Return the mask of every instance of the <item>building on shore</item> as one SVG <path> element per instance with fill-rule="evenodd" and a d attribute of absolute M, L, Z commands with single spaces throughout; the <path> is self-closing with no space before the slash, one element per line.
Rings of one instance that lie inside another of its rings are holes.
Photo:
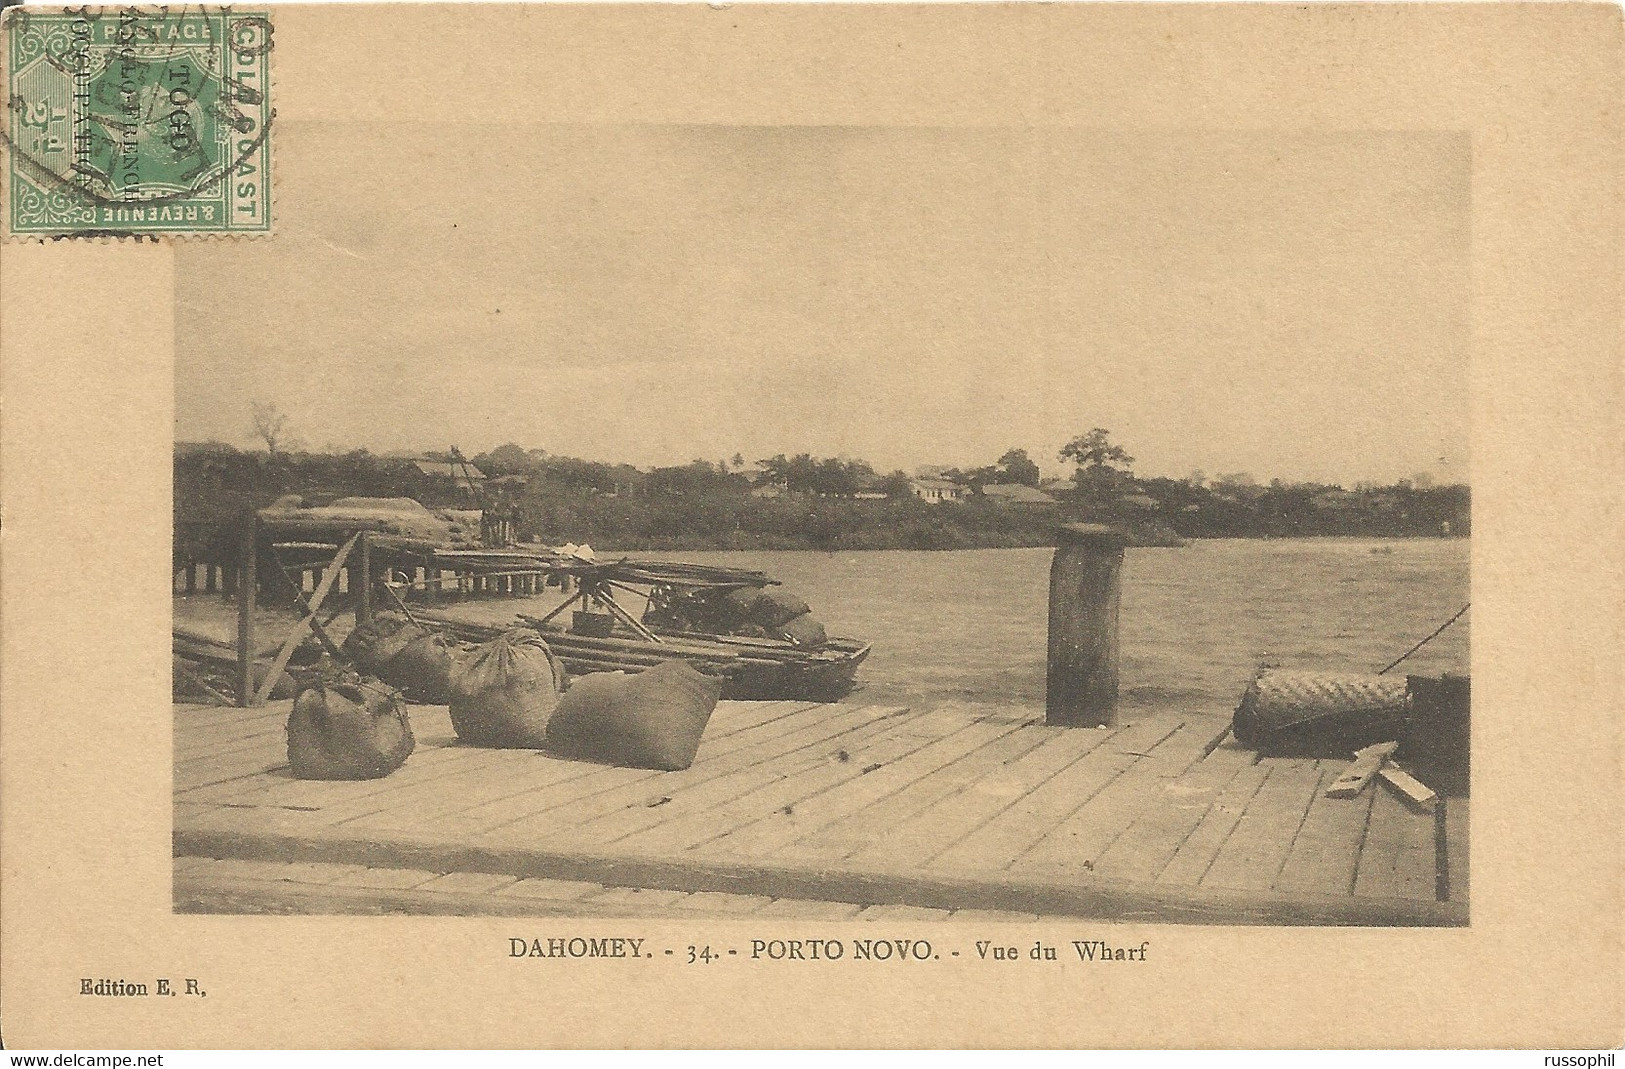
<path fill-rule="evenodd" d="M 982 495 L 1000 506 L 1031 508 L 1057 505 L 1056 499 L 1040 489 L 1022 484 L 990 484 L 982 487 Z"/>
<path fill-rule="evenodd" d="M 915 478 L 910 481 L 910 490 L 916 498 L 932 503 L 941 503 L 947 501 L 960 501 L 965 497 L 968 488 L 960 484 L 940 478 Z"/>

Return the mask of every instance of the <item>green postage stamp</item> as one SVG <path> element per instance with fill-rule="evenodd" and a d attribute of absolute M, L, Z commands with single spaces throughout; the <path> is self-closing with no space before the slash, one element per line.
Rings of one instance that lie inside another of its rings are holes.
<path fill-rule="evenodd" d="M 0 22 L 7 100 L 5 128 L 5 227 L 10 236 L 265 234 L 272 226 L 270 59 L 274 38 L 269 13 L 222 7 L 141 7 L 46 10 L 12 7 Z"/>

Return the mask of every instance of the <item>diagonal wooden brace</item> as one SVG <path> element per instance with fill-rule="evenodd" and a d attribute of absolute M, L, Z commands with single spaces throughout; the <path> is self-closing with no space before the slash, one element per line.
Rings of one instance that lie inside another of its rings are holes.
<path fill-rule="evenodd" d="M 342 656 L 317 619 L 316 613 L 335 583 L 345 560 L 361 536 L 358 532 L 345 542 L 326 569 L 321 581 L 308 604 L 295 583 L 296 599 L 305 614 L 286 637 L 256 696 L 256 704 L 264 704 L 308 627 L 313 628 L 330 652 L 336 656 Z M 280 557 L 277 564 L 282 567 Z"/>

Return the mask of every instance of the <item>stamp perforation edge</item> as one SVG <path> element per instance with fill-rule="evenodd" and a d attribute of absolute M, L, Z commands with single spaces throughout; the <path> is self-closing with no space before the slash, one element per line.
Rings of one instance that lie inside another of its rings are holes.
<path fill-rule="evenodd" d="M 9 8 L 0 13 L 0 70 L 7 92 L 5 120 L 0 130 L 0 233 L 10 242 L 249 239 L 274 234 L 276 218 L 273 142 L 274 33 L 269 11 L 210 6 L 149 7 Z M 19 227 L 19 207 L 26 201 L 38 217 Z"/>

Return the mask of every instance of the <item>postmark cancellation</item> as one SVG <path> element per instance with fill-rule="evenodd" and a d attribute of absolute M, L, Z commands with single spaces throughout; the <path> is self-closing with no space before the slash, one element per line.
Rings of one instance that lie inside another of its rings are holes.
<path fill-rule="evenodd" d="M 266 234 L 272 228 L 270 59 L 274 32 L 268 12 L 192 6 L 6 10 L 0 25 L 7 97 L 4 131 L 5 231 L 12 237 L 242 235 Z"/>

